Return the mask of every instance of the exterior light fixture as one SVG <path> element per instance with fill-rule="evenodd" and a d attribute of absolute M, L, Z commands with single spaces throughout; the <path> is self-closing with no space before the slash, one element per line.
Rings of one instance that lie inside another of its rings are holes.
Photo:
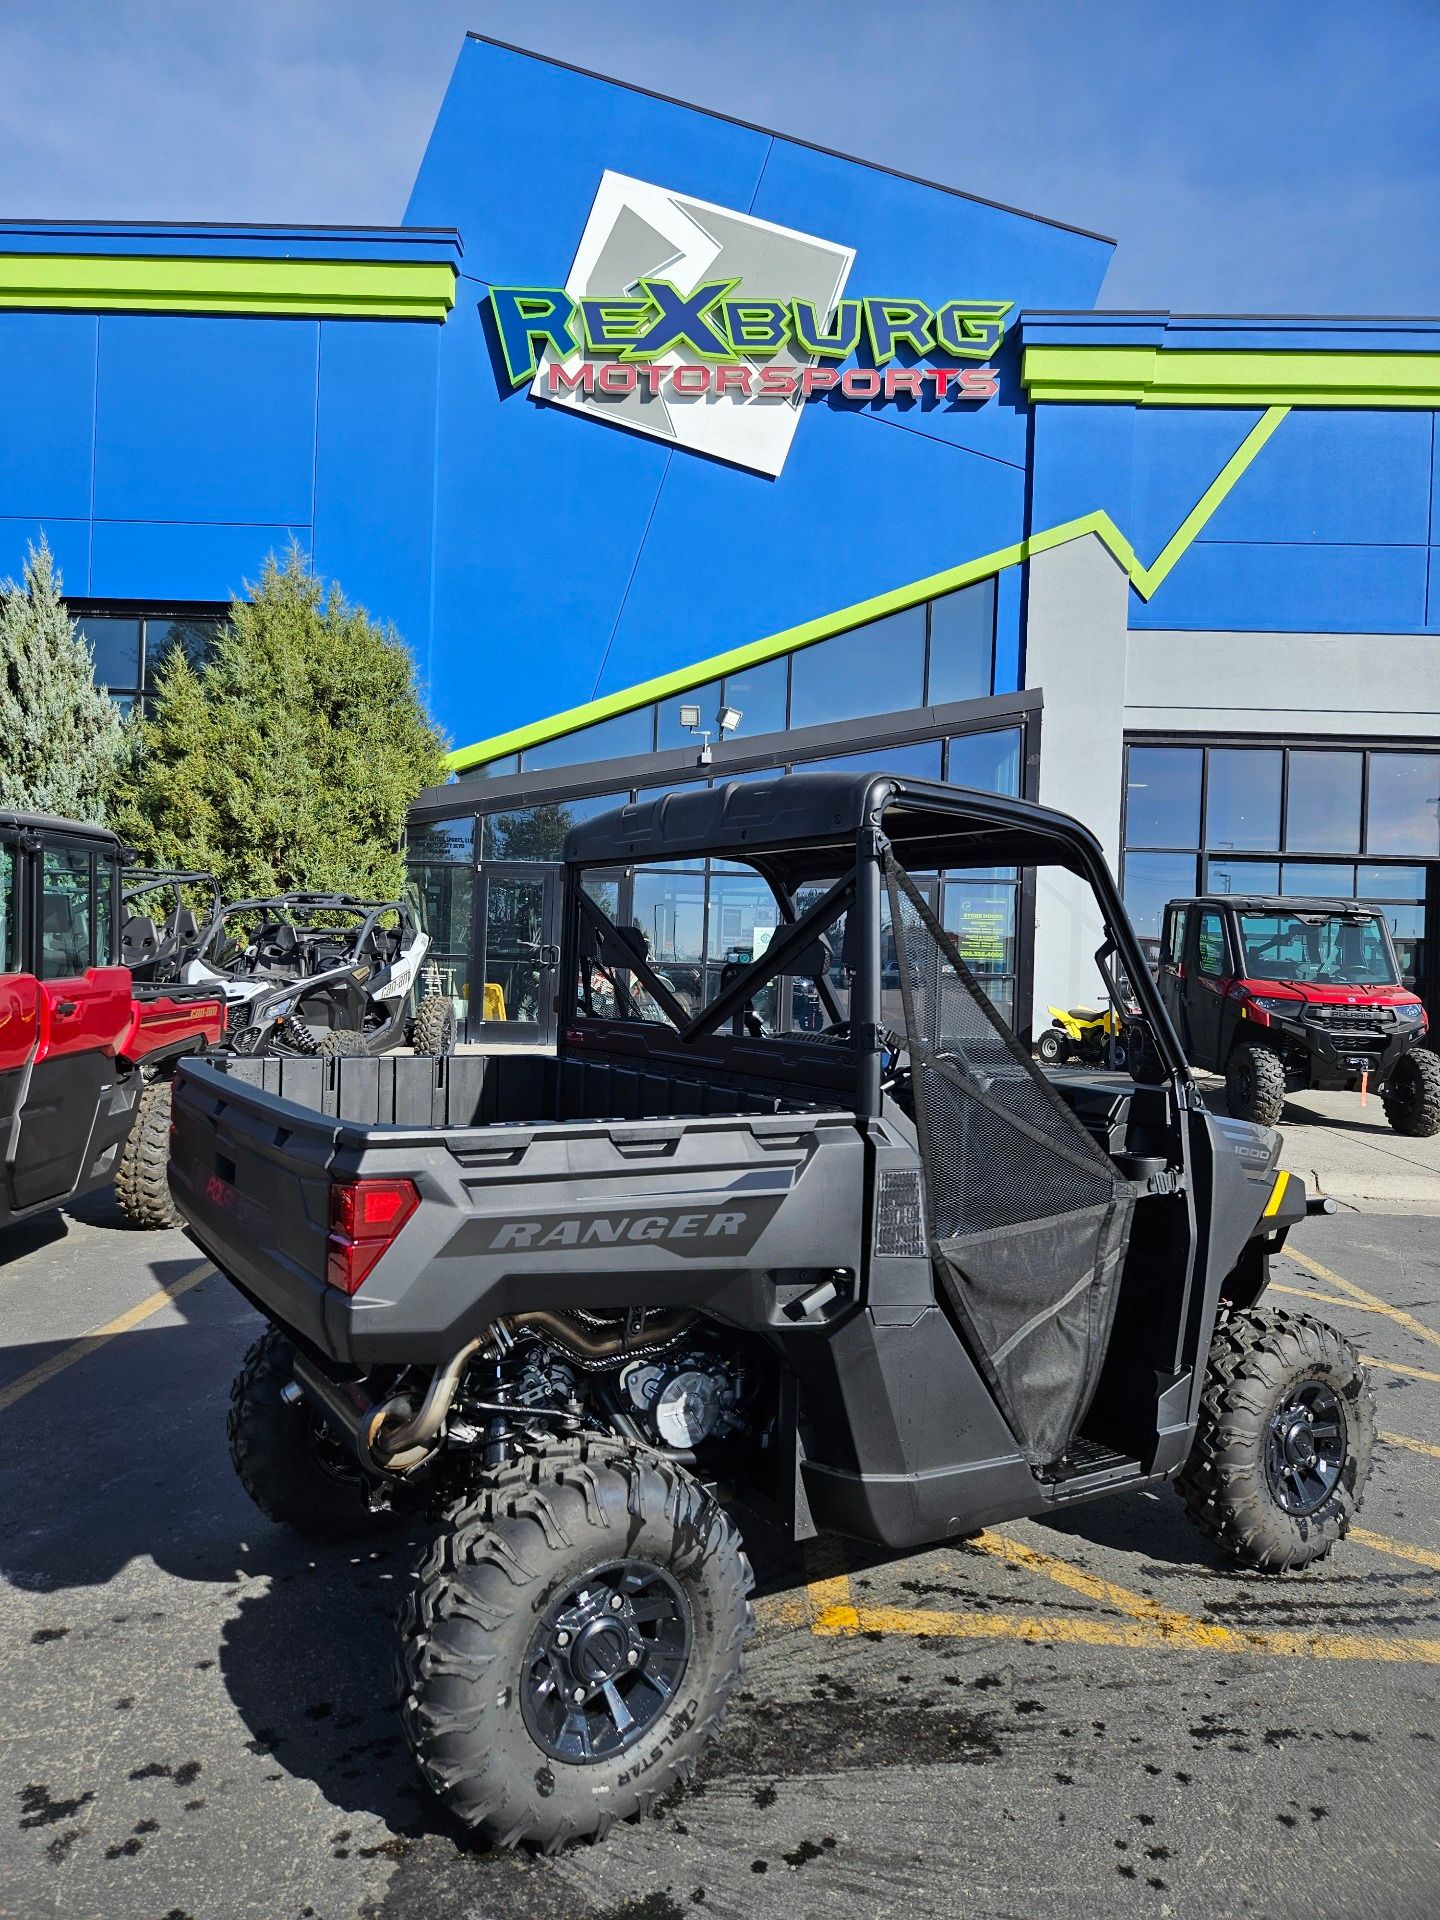
<path fill-rule="evenodd" d="M 712 762 L 711 730 L 702 728 L 699 704 L 687 704 L 679 706 L 679 724 L 693 735 L 701 739 L 701 750 L 696 764 L 705 766 Z M 735 732 L 743 717 L 741 710 L 722 704 L 715 715 L 715 730 L 722 742 L 727 733 Z"/>

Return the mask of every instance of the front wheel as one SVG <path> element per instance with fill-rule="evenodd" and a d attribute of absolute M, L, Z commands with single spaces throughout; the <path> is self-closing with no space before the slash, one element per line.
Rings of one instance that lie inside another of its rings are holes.
<path fill-rule="evenodd" d="M 1226 1105 L 1231 1117 L 1269 1126 L 1277 1125 L 1283 1112 L 1285 1093 L 1284 1064 L 1272 1048 L 1256 1043 L 1239 1043 L 1233 1048 L 1226 1070 Z"/>
<path fill-rule="evenodd" d="M 1382 1102 L 1388 1123 L 1399 1134 L 1410 1137 L 1431 1137 L 1440 1132 L 1440 1056 L 1428 1048 L 1420 1048 L 1405 1055 L 1398 1061 L 1383 1091 Z"/>
<path fill-rule="evenodd" d="M 1057 1028 L 1051 1027 L 1043 1030 L 1036 1043 L 1036 1051 L 1042 1063 L 1049 1065 L 1059 1065 L 1065 1058 L 1068 1051 L 1068 1042 L 1065 1035 Z"/>
<path fill-rule="evenodd" d="M 454 1814 L 502 1847 L 525 1842 L 552 1851 L 579 1837 L 602 1837 L 614 1821 L 643 1813 L 676 1781 L 687 1779 L 742 1672 L 753 1579 L 734 1523 L 691 1475 L 668 1459 L 609 1441 L 585 1439 L 497 1471 L 484 1491 L 452 1507 L 401 1614 L 398 1671 L 403 1725 L 425 1778 Z"/>
<path fill-rule="evenodd" d="M 1326 1557 L 1359 1512 L 1371 1462 L 1375 1429 L 1374 1396 L 1364 1367 L 1350 1343 L 1322 1321 L 1269 1309 L 1253 1308 L 1231 1314 L 1216 1331 L 1210 1353 L 1200 1417 L 1192 1452 L 1176 1483 L 1192 1520 L 1232 1560 L 1260 1571 L 1283 1572 Z"/>

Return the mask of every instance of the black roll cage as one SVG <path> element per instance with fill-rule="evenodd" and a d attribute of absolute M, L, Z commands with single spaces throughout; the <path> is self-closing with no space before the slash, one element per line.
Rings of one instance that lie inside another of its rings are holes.
<path fill-rule="evenodd" d="M 562 1022 L 573 1019 L 585 927 L 609 965 L 634 970 L 673 1023 L 681 1046 L 715 1033 L 754 999 L 843 909 L 854 916 L 846 941 L 858 958 L 852 973 L 849 1040 L 857 1061 L 857 1111 L 878 1117 L 887 1037 L 882 1024 L 881 936 L 884 856 L 926 872 L 962 865 L 1059 865 L 1089 884 L 1101 910 L 1106 936 L 1094 958 L 1111 989 L 1117 960 L 1132 988 L 1164 1074 L 1189 1080 L 1184 1054 L 1097 840 L 1071 817 L 1025 801 L 879 772 L 863 775 L 790 773 L 767 783 L 674 794 L 614 810 L 572 828 L 565 845 L 567 898 L 579 905 L 565 914 Z M 648 960 L 584 889 L 586 872 L 708 856 L 746 864 L 769 884 L 785 923 L 761 956 L 745 965 L 709 1004 L 690 1016 Z M 842 875 L 797 919 L 793 891 L 837 872 Z M 817 981 L 832 1021 L 840 1011 L 827 987 Z"/>

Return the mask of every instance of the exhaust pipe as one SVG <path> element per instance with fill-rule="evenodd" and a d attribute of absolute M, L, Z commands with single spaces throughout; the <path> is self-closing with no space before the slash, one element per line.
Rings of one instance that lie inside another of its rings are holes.
<path fill-rule="evenodd" d="M 293 1367 L 294 1382 L 316 1410 L 351 1442 L 363 1465 L 378 1473 L 406 1473 L 432 1457 L 466 1366 L 484 1348 L 498 1355 L 514 1344 L 514 1331 L 526 1327 L 583 1362 L 602 1362 L 628 1350 L 625 1328 L 602 1329 L 587 1327 L 551 1310 L 531 1310 L 499 1321 L 483 1335 L 468 1342 L 434 1372 L 417 1409 L 411 1394 L 393 1395 L 381 1401 L 371 1400 L 362 1382 L 338 1383 L 298 1350 Z M 632 1343 L 637 1356 L 677 1339 L 697 1317 L 692 1310 L 674 1310 L 648 1323 Z"/>

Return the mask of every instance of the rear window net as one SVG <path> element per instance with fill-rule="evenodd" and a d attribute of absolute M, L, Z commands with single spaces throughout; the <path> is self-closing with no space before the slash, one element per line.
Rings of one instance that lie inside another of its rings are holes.
<path fill-rule="evenodd" d="M 888 852 L 885 869 L 923 1167 L 927 1236 L 938 1283 L 1025 1457 L 1038 1469 L 1061 1461 L 1084 1419 L 1104 1357 L 1135 1195 L 1001 1019 L 931 909 Z"/>

